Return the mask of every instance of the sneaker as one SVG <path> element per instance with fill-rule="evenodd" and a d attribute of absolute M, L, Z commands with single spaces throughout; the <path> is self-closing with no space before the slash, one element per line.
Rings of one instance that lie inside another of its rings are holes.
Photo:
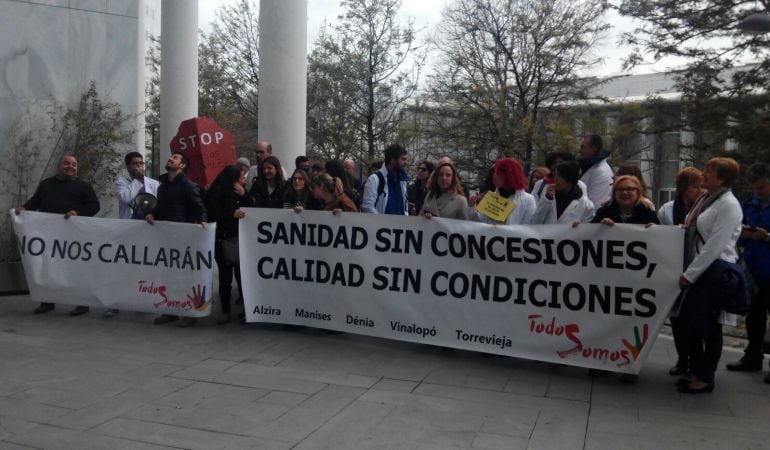
<path fill-rule="evenodd" d="M 758 371 L 762 370 L 762 359 L 751 359 L 744 355 L 739 361 L 732 363 L 728 363 L 726 366 L 727 370 L 732 371 L 744 372 L 749 371 Z"/>
<path fill-rule="evenodd" d="M 119 312 L 119 309 L 108 309 L 104 311 L 103 316 L 103 317 L 108 318 L 116 316 Z"/>
<path fill-rule="evenodd" d="M 42 303 L 33 311 L 35 315 L 36 314 L 42 314 L 51 311 L 55 309 L 55 304 L 53 303 Z"/>
<path fill-rule="evenodd" d="M 183 317 L 177 325 L 177 327 L 181 328 L 185 328 L 196 325 L 197 323 L 197 318 L 191 317 Z"/>
<path fill-rule="evenodd" d="M 88 306 L 84 306 L 80 305 L 82 306 L 77 306 L 72 310 L 70 311 L 69 315 L 75 317 L 75 316 L 79 316 L 87 313 L 91 310 Z"/>
<path fill-rule="evenodd" d="M 154 319 L 153 324 L 156 325 L 160 325 L 170 323 L 179 320 L 179 316 L 171 315 L 164 314 L 159 317 Z"/>

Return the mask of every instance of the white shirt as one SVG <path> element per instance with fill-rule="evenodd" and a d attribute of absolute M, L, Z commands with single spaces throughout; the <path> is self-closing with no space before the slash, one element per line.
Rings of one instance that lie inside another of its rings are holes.
<path fill-rule="evenodd" d="M 570 224 L 575 221 L 583 223 L 590 223 L 595 214 L 594 206 L 592 202 L 588 199 L 586 195 L 582 195 L 579 199 L 572 200 L 560 217 L 557 216 L 556 199 L 549 199 L 545 196 L 538 202 L 537 207 L 532 223 L 535 224 Z"/>
<path fill-rule="evenodd" d="M 590 168 L 581 176 L 580 180 L 584 182 L 586 186 L 584 192 L 590 201 L 594 204 L 596 208 L 600 207 L 612 198 L 613 173 L 605 157 L 601 162 L 594 165 Z"/>
<path fill-rule="evenodd" d="M 157 197 L 157 192 L 159 185 L 158 181 L 145 176 L 142 181 L 124 176 L 119 176 L 116 182 L 116 186 L 119 205 L 119 218 L 124 219 L 128 219 L 132 218 L 134 200 L 144 186 L 144 191 Z"/>

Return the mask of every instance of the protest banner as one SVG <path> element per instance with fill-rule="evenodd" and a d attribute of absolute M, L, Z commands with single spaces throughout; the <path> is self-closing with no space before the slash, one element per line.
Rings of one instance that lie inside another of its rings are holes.
<path fill-rule="evenodd" d="M 11 211 L 11 217 L 32 300 L 37 301 L 100 307 L 197 317 L 207 316 L 211 312 L 215 224 L 207 226 L 158 221 L 151 225 L 143 221 L 81 217 L 63 219 L 63 215 L 24 211 L 18 216 Z"/>
<path fill-rule="evenodd" d="M 438 218 L 429 219 L 382 215 L 258 209 L 246 209 L 246 218 L 240 221 L 240 255 L 247 321 L 302 325 L 552 362 L 631 373 L 639 371 L 678 292 L 677 281 L 681 273 L 683 232 L 678 227 L 622 225 L 579 225 L 500 226 Z"/>

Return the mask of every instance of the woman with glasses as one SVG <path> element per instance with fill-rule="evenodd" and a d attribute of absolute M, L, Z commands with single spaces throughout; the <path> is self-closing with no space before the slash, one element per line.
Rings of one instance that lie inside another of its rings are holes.
<path fill-rule="evenodd" d="M 636 176 L 630 175 L 621 175 L 616 178 L 612 190 L 612 199 L 607 203 L 597 210 L 596 214 L 592 220 L 592 223 L 600 223 L 611 226 L 616 223 L 637 224 L 645 225 L 654 224 L 659 224 L 659 219 L 657 213 L 644 202 L 643 187 L 640 181 Z"/>
<path fill-rule="evenodd" d="M 427 187 L 429 178 L 434 169 L 434 164 L 426 160 L 418 164 L 418 172 L 414 179 L 413 183 L 408 186 L 407 190 L 407 194 L 409 210 L 409 215 L 416 215 L 422 210 L 425 198 L 427 194 Z"/>
<path fill-rule="evenodd" d="M 283 207 L 285 209 L 294 209 L 298 207 L 309 210 L 315 210 L 320 209 L 318 202 L 314 198 L 311 193 L 310 184 L 310 178 L 306 171 L 302 169 L 296 169 L 289 181 L 289 186 L 286 190 Z"/>

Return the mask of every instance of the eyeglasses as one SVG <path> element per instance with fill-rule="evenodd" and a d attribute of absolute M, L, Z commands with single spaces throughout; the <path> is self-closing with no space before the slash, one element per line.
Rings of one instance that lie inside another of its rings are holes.
<path fill-rule="evenodd" d="M 615 189 L 618 192 L 630 192 L 637 191 L 637 188 L 635 187 L 620 187 Z"/>

